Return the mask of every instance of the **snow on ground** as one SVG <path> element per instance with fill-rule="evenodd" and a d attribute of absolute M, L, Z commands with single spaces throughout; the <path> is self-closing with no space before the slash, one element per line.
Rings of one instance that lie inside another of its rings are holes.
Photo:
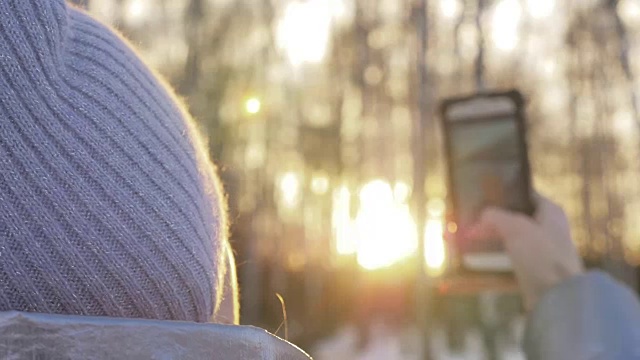
<path fill-rule="evenodd" d="M 311 353 L 315 360 L 420 360 L 418 356 L 420 348 L 419 333 L 415 328 L 398 329 L 394 330 L 383 323 L 378 323 L 371 326 L 370 331 L 370 342 L 359 350 L 357 344 L 357 329 L 353 326 L 345 326 L 333 336 L 318 343 Z M 467 332 L 465 352 L 455 353 L 448 349 L 446 337 L 443 329 L 436 329 L 433 333 L 431 344 L 432 351 L 436 360 L 477 360 L 485 358 L 481 334 L 476 331 Z M 503 346 L 501 353 L 501 360 L 525 360 L 524 356 L 516 346 Z M 521 331 L 522 323 L 514 326 L 515 337 L 519 338 Z"/>

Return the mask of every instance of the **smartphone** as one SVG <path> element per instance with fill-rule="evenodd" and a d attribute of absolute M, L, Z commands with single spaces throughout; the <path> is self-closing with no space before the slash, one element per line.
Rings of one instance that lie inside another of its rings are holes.
<path fill-rule="evenodd" d="M 529 164 L 526 141 L 526 129 L 523 97 L 517 90 L 506 92 L 483 93 L 470 96 L 445 100 L 441 107 L 441 117 L 444 133 L 448 172 L 448 197 L 450 209 L 450 223 L 448 228 L 458 229 L 455 234 L 449 234 L 459 265 L 464 269 L 476 272 L 511 272 L 512 268 L 511 263 L 499 239 L 489 239 L 482 241 L 471 241 L 464 238 L 465 232 L 478 220 L 482 210 L 488 206 L 495 206 L 531 215 L 534 211 Z"/>

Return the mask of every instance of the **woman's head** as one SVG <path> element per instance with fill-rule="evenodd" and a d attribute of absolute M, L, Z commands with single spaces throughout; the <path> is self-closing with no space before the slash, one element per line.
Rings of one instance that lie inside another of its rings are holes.
<path fill-rule="evenodd" d="M 71 8 L 62 0 L 2 0 L 0 4 L 0 186 L 0 309 L 55 313 L 197 321 L 204 322 L 214 317 L 222 301 L 224 288 L 230 286 L 235 292 L 235 284 L 225 286 L 226 263 L 234 264 L 228 257 L 225 209 L 217 177 L 197 136 L 192 121 L 173 95 L 143 63 L 120 37 L 82 12 Z"/>

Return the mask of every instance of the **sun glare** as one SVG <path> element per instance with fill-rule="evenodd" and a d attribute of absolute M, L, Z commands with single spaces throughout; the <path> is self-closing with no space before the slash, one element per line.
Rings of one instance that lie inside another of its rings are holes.
<path fill-rule="evenodd" d="M 323 195 L 327 193 L 329 189 L 330 183 L 329 179 L 326 175 L 322 174 L 313 177 L 311 183 L 311 190 L 317 195 Z"/>
<path fill-rule="evenodd" d="M 411 191 L 410 186 L 403 182 L 397 182 L 394 187 L 393 191 L 393 195 L 396 202 L 402 203 L 406 203 L 409 199 L 409 198 Z"/>
<path fill-rule="evenodd" d="M 522 15 L 522 9 L 518 0 L 501 0 L 494 8 L 492 20 L 491 24 L 492 28 L 492 40 L 497 49 L 504 51 L 510 51 L 516 48 L 519 41 L 519 28 Z"/>
<path fill-rule="evenodd" d="M 336 6 L 324 0 L 308 0 L 303 2 L 297 1 L 290 2 L 287 6 L 277 28 L 277 39 L 279 47 L 285 52 L 292 65 L 297 66 L 306 63 L 318 63 L 322 61 L 327 51 L 330 35 L 333 15 L 332 8 Z"/>
<path fill-rule="evenodd" d="M 281 195 L 281 199 L 284 204 L 287 208 L 296 208 L 300 201 L 301 183 L 300 179 L 298 175 L 292 172 L 288 172 L 282 176 L 279 183 Z"/>
<path fill-rule="evenodd" d="M 357 252 L 357 238 L 353 231 L 353 226 L 351 218 L 351 193 L 347 187 L 343 186 L 335 190 L 333 194 L 332 224 L 333 228 L 336 251 L 339 255 L 351 255 Z"/>
<path fill-rule="evenodd" d="M 444 17 L 452 19 L 452 18 L 456 18 L 463 12 L 463 7 L 459 0 L 440 0 L 439 5 L 440 11 Z"/>
<path fill-rule="evenodd" d="M 446 253 L 443 235 L 444 230 L 442 221 L 437 219 L 429 219 L 426 224 L 425 231 L 425 262 L 428 272 L 433 275 L 438 275 L 443 271 L 446 258 Z"/>
<path fill-rule="evenodd" d="M 555 0 L 527 0 L 527 10 L 530 16 L 537 19 L 548 17 L 552 14 L 555 8 L 556 4 Z"/>
<path fill-rule="evenodd" d="M 388 267 L 408 258 L 414 254 L 417 248 L 417 240 L 415 223 L 411 215 L 408 204 L 395 201 L 393 188 L 387 182 L 376 180 L 364 185 L 360 192 L 360 202 L 361 206 L 355 221 L 355 228 L 357 236 L 357 260 L 360 266 L 369 270 L 373 270 Z"/>
<path fill-rule="evenodd" d="M 257 98 L 253 97 L 248 99 L 247 100 L 245 104 L 245 111 L 249 114 L 254 115 L 260 112 L 262 106 L 261 101 Z"/>
<path fill-rule="evenodd" d="M 432 217 L 441 217 L 444 215 L 445 209 L 445 204 L 443 200 L 439 198 L 432 198 L 428 203 L 427 208 L 428 214 Z"/>
<path fill-rule="evenodd" d="M 375 270 L 389 267 L 415 256 L 418 248 L 417 228 L 408 203 L 410 189 L 405 183 L 399 182 L 392 188 L 390 184 L 381 180 L 374 180 L 363 186 L 358 194 L 360 205 L 355 220 L 351 220 L 351 192 L 345 187 L 338 188 L 333 194 L 333 209 L 332 220 L 336 252 L 340 255 L 348 255 L 355 254 L 359 266 L 367 270 Z M 445 267 L 446 252 L 443 237 L 443 227 L 442 217 L 444 203 L 440 200 L 430 201 L 430 216 L 425 225 L 425 255 L 424 260 L 429 274 L 436 275 L 441 273 Z"/>
<path fill-rule="evenodd" d="M 141 22 L 147 13 L 149 9 L 148 8 L 148 4 L 146 0 L 128 0 L 126 8 L 126 15 L 128 22 L 135 24 Z"/>
<path fill-rule="evenodd" d="M 636 0 L 623 0 L 618 3 L 617 10 L 618 13 L 628 26 L 632 26 L 637 27 L 638 25 L 638 19 L 640 19 L 640 3 Z"/>

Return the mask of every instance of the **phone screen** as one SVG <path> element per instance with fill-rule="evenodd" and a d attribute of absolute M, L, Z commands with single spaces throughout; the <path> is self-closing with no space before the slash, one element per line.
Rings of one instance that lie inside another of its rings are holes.
<path fill-rule="evenodd" d="M 512 272 L 511 263 L 502 243 L 499 239 L 469 239 L 464 236 L 465 232 L 478 221 L 483 210 L 490 206 L 503 208 L 531 215 L 533 209 L 530 190 L 529 165 L 525 136 L 525 125 L 522 110 L 524 99 L 517 90 L 501 93 L 490 93 L 478 94 L 468 97 L 444 100 L 442 107 L 442 117 L 445 135 L 449 173 L 449 197 L 453 211 L 448 214 L 458 227 L 457 235 L 451 238 L 463 267 L 470 270 L 487 271 Z"/>
<path fill-rule="evenodd" d="M 450 155 L 453 191 L 457 194 L 455 207 L 458 229 L 465 229 L 478 220 L 482 210 L 488 206 L 494 206 L 519 211 L 526 211 L 528 203 L 528 183 L 522 162 L 524 145 L 521 141 L 517 122 L 514 116 L 502 116 L 494 118 L 475 121 L 461 121 L 450 124 L 451 155 Z M 502 247 L 501 242 L 489 240 L 481 243 L 476 242 L 460 244 L 463 252 L 482 252 L 491 253 L 500 251 Z"/>

